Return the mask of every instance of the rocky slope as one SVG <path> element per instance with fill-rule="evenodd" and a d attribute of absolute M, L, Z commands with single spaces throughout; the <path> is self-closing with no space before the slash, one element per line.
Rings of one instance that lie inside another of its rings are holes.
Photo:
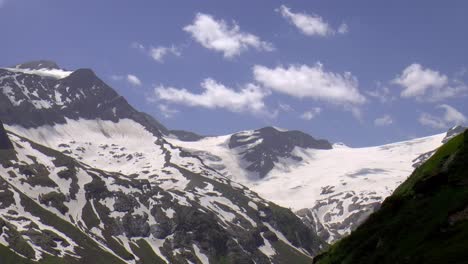
<path fill-rule="evenodd" d="M 315 258 L 314 263 L 324 264 L 331 263 L 433 263 L 467 263 L 468 255 L 466 248 L 468 232 L 468 130 L 462 134 L 452 138 L 447 143 L 437 150 L 433 156 L 421 166 L 417 168 L 407 180 L 395 190 L 393 194 L 385 200 L 380 209 L 370 217 L 348 237 L 341 240 L 328 251 Z"/>
<path fill-rule="evenodd" d="M 183 131 L 171 132 L 147 115 L 134 109 L 90 70 L 82 69 L 71 72 L 60 69 L 54 63 L 34 62 L 0 70 L 0 118 L 5 119 L 6 131 L 0 139 L 7 135 L 14 146 L 0 149 L 0 179 L 2 187 L 0 205 L 0 263 L 29 263 L 28 259 L 42 263 L 175 263 L 286 263 L 292 259 L 296 263 L 308 263 L 313 255 L 325 246 L 324 242 L 292 212 L 263 199 L 247 188 L 227 178 L 205 164 L 201 158 L 165 140 L 167 136 L 181 140 L 193 140 L 202 138 Z"/>

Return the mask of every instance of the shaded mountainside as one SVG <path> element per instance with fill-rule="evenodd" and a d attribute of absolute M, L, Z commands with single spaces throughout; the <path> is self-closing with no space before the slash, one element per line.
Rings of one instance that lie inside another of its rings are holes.
<path fill-rule="evenodd" d="M 316 257 L 314 263 L 322 264 L 337 263 L 435 263 L 468 263 L 468 252 L 466 247 L 468 243 L 468 131 L 449 140 L 446 144 L 439 148 L 433 156 L 421 166 L 417 168 L 409 178 L 395 190 L 393 194 L 385 200 L 380 209 L 369 217 L 364 223 L 348 236 L 334 245 L 326 252 Z"/>
<path fill-rule="evenodd" d="M 5 150 L 14 148 L 5 130 L 2 122 L 0 120 L 0 150 Z"/>

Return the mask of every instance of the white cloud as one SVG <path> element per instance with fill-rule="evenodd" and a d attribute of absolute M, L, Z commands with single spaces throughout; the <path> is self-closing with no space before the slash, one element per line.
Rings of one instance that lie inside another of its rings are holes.
<path fill-rule="evenodd" d="M 261 50 L 269 51 L 273 50 L 272 44 L 260 40 L 260 38 L 252 34 L 243 32 L 241 31 L 239 26 L 234 21 L 232 26 L 230 26 L 223 20 L 217 20 L 212 16 L 208 14 L 198 13 L 195 18 L 192 24 L 188 25 L 183 28 L 186 32 L 190 33 L 194 39 L 204 47 L 213 50 L 223 53 L 224 57 L 231 58 L 238 55 L 252 47 Z"/>
<path fill-rule="evenodd" d="M 392 82 L 401 86 L 405 89 L 401 92 L 401 97 L 409 98 L 412 97 L 422 101 L 437 101 L 461 95 L 467 91 L 467 86 L 463 83 L 457 80 L 451 80 L 445 75 L 437 71 L 427 68 L 423 68 L 421 64 L 414 63 L 403 70 L 402 74 L 396 77 Z"/>
<path fill-rule="evenodd" d="M 303 113 L 300 117 L 302 119 L 307 120 L 311 120 L 317 116 L 322 112 L 322 109 L 319 107 L 315 107 L 310 110 Z"/>
<path fill-rule="evenodd" d="M 141 80 L 136 76 L 133 74 L 129 74 L 125 75 L 111 75 L 110 78 L 111 79 L 114 81 L 120 81 L 125 80 L 130 84 L 133 86 L 141 86 L 142 84 Z"/>
<path fill-rule="evenodd" d="M 132 42 L 131 45 L 132 48 L 137 49 L 143 51 L 147 50 L 146 49 L 144 45 L 138 42 Z"/>
<path fill-rule="evenodd" d="M 467 118 L 460 112 L 458 110 L 451 106 L 446 104 L 441 104 L 443 105 L 439 105 L 438 107 L 445 110 L 444 116 L 443 117 L 445 121 L 451 124 L 458 125 L 459 125 L 463 124 L 467 122 Z"/>
<path fill-rule="evenodd" d="M 124 76 L 120 75 L 111 75 L 110 78 L 115 81 L 118 81 L 123 80 Z"/>
<path fill-rule="evenodd" d="M 295 110 L 288 104 L 280 103 L 279 103 L 278 106 L 281 111 L 286 112 L 290 112 Z"/>
<path fill-rule="evenodd" d="M 387 86 L 383 86 L 381 82 L 377 82 L 376 85 L 377 85 L 376 89 L 372 90 L 366 91 L 365 92 L 367 95 L 376 99 L 382 103 L 385 103 L 390 102 L 396 100 L 396 98 L 395 96 L 391 94 L 390 90 Z"/>
<path fill-rule="evenodd" d="M 377 126 L 388 126 L 392 124 L 393 124 L 393 118 L 389 115 L 384 115 L 384 116 L 377 118 L 374 121 L 374 125 Z"/>
<path fill-rule="evenodd" d="M 166 118 L 170 118 L 175 114 L 179 112 L 178 110 L 170 108 L 170 107 L 164 104 L 160 104 L 159 103 L 158 108 L 162 115 Z"/>
<path fill-rule="evenodd" d="M 455 125 L 462 125 L 467 122 L 467 118 L 463 114 L 453 107 L 449 105 L 445 104 L 441 104 L 436 107 L 444 110 L 444 114 L 441 116 L 436 116 L 426 113 L 422 113 L 418 119 L 419 123 L 425 126 L 429 126 L 437 129 L 448 128 Z"/>
<path fill-rule="evenodd" d="M 447 125 L 441 118 L 431 115 L 427 113 L 422 113 L 418 119 L 419 123 L 425 126 L 429 126 L 438 129 L 446 128 L 447 126 Z"/>
<path fill-rule="evenodd" d="M 195 107 L 200 107 L 212 109 L 221 108 L 226 109 L 232 112 L 249 112 L 257 114 L 268 114 L 263 98 L 269 94 L 259 87 L 253 84 L 247 84 L 239 90 L 235 90 L 215 81 L 215 80 L 209 78 L 200 83 L 204 91 L 198 95 L 185 89 L 180 89 L 172 87 L 159 86 L 154 89 L 156 97 L 160 100 Z"/>
<path fill-rule="evenodd" d="M 177 47 L 173 46 L 169 47 L 160 46 L 155 48 L 153 47 L 151 48 L 149 52 L 151 56 L 155 61 L 162 62 L 164 61 L 164 57 L 170 54 L 172 54 L 176 56 L 181 56 L 181 52 L 180 51 Z"/>
<path fill-rule="evenodd" d="M 128 83 L 129 82 L 131 85 L 136 86 L 141 86 L 142 84 L 141 80 L 136 76 L 132 74 L 128 74 L 126 77 Z"/>
<path fill-rule="evenodd" d="M 161 63 L 164 62 L 164 58 L 169 55 L 171 54 L 177 56 L 181 56 L 181 52 L 179 48 L 173 45 L 169 47 L 162 46 L 146 48 L 143 44 L 137 42 L 133 42 L 131 45 L 132 48 L 139 50 L 144 53 L 151 57 L 154 60 Z"/>
<path fill-rule="evenodd" d="M 317 100 L 321 100 L 337 104 L 351 105 L 356 105 L 364 103 L 366 99 L 359 91 L 357 78 L 348 72 L 342 74 L 324 71 L 322 64 L 318 63 L 314 66 L 300 65 L 298 66 L 292 65 L 287 68 L 280 66 L 271 69 L 264 66 L 255 65 L 253 71 L 255 80 L 270 89 L 296 97 L 301 98 L 309 97 Z"/>
<path fill-rule="evenodd" d="M 298 28 L 303 34 L 311 36 L 315 35 L 320 36 L 334 35 L 337 32 L 321 17 L 315 14 L 297 13 L 292 12 L 290 8 L 289 8 L 282 4 L 278 10 L 283 17 Z M 348 32 L 348 25 L 344 23 L 339 26 L 337 33 L 344 34 Z"/>
<path fill-rule="evenodd" d="M 345 34 L 349 32 L 349 28 L 347 24 L 346 23 L 342 23 L 339 27 L 337 31 L 337 32 L 341 34 Z"/>

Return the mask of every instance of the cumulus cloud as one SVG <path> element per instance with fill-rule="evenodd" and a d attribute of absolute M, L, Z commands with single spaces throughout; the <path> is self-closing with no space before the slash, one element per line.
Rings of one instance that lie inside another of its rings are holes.
<path fill-rule="evenodd" d="M 154 89 L 155 96 L 160 100 L 195 107 L 201 107 L 211 109 L 221 108 L 233 112 L 249 112 L 257 114 L 268 114 L 263 98 L 269 94 L 259 87 L 253 84 L 248 84 L 238 90 L 235 90 L 215 81 L 215 80 L 208 78 L 201 83 L 201 87 L 203 88 L 203 92 L 198 94 L 189 91 L 185 89 L 180 89 L 172 87 L 168 87 L 160 85 Z"/>
<path fill-rule="evenodd" d="M 126 77 L 128 83 L 129 83 L 134 86 L 141 86 L 142 84 L 141 80 L 136 76 L 132 74 L 128 74 Z"/>
<path fill-rule="evenodd" d="M 142 44 L 137 42 L 133 42 L 131 45 L 132 48 L 139 50 L 150 57 L 154 60 L 160 63 L 164 63 L 164 58 L 168 56 L 168 55 L 181 56 L 182 53 L 180 49 L 174 45 L 172 45 L 168 47 L 164 46 L 152 47 L 147 48 Z"/>
<path fill-rule="evenodd" d="M 254 65 L 253 72 L 255 80 L 266 87 L 276 91 L 296 97 L 303 98 L 307 97 L 337 104 L 345 104 L 358 105 L 363 103 L 367 100 L 359 91 L 357 78 L 347 71 L 343 74 L 325 71 L 322 64 L 318 63 L 314 66 L 300 65 L 292 65 L 286 68 L 281 66 L 274 68 L 268 68 L 264 66 Z"/>
<path fill-rule="evenodd" d="M 323 18 L 315 14 L 297 13 L 292 12 L 291 9 L 284 5 L 282 5 L 277 11 L 289 22 L 298 28 L 303 34 L 311 36 L 326 36 L 336 34 L 334 33 L 344 34 L 348 32 L 348 25 L 344 23 L 340 25 L 337 31 L 332 28 Z"/>
<path fill-rule="evenodd" d="M 311 120 L 317 116 L 322 112 L 322 109 L 319 107 L 315 107 L 310 110 L 303 113 L 300 117 L 302 119 L 307 120 Z"/>
<path fill-rule="evenodd" d="M 274 49 L 272 44 L 261 40 L 259 37 L 252 34 L 241 31 L 239 26 L 234 21 L 232 26 L 228 25 L 224 20 L 217 20 L 212 16 L 208 14 L 198 13 L 195 18 L 192 24 L 188 25 L 183 28 L 186 32 L 190 33 L 194 39 L 204 47 L 213 50 L 223 53 L 224 57 L 229 58 L 239 55 L 250 48 L 255 48 L 260 50 L 270 51 Z"/>
<path fill-rule="evenodd" d="M 451 126 L 458 125 L 462 125 L 467 122 L 467 118 L 463 114 L 453 107 L 449 105 L 445 104 L 437 105 L 437 108 L 444 110 L 443 115 L 439 116 L 432 115 L 427 113 L 422 113 L 418 120 L 420 124 L 438 129 L 447 128 Z"/>
<path fill-rule="evenodd" d="M 421 64 L 414 63 L 403 70 L 402 74 L 396 77 L 392 82 L 403 87 L 403 91 L 401 93 L 401 97 L 408 98 L 413 97 L 421 101 L 438 101 L 464 94 L 468 88 L 463 82 L 455 79 L 451 79 L 437 71 L 428 68 L 424 68 Z"/>
<path fill-rule="evenodd" d="M 392 124 L 393 124 L 393 118 L 389 115 L 384 115 L 384 116 L 377 118 L 374 121 L 374 125 L 377 126 L 388 126 Z"/>

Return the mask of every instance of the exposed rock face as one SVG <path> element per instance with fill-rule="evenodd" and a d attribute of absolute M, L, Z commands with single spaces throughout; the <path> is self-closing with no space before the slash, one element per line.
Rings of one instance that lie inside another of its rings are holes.
<path fill-rule="evenodd" d="M 0 150 L 11 149 L 13 148 L 13 146 L 5 130 L 1 121 L 0 122 Z"/>
<path fill-rule="evenodd" d="M 266 127 L 261 129 L 252 131 L 240 132 L 232 135 L 229 141 L 229 148 L 234 149 L 238 152 L 242 159 L 247 162 L 247 170 L 258 173 L 259 177 L 262 178 L 272 170 L 275 162 L 278 162 L 280 158 L 289 158 L 298 161 L 302 161 L 301 157 L 294 155 L 293 151 L 295 147 L 321 149 L 331 149 L 332 145 L 327 140 L 318 140 L 309 135 L 299 131 L 281 131 L 273 127 Z"/>

